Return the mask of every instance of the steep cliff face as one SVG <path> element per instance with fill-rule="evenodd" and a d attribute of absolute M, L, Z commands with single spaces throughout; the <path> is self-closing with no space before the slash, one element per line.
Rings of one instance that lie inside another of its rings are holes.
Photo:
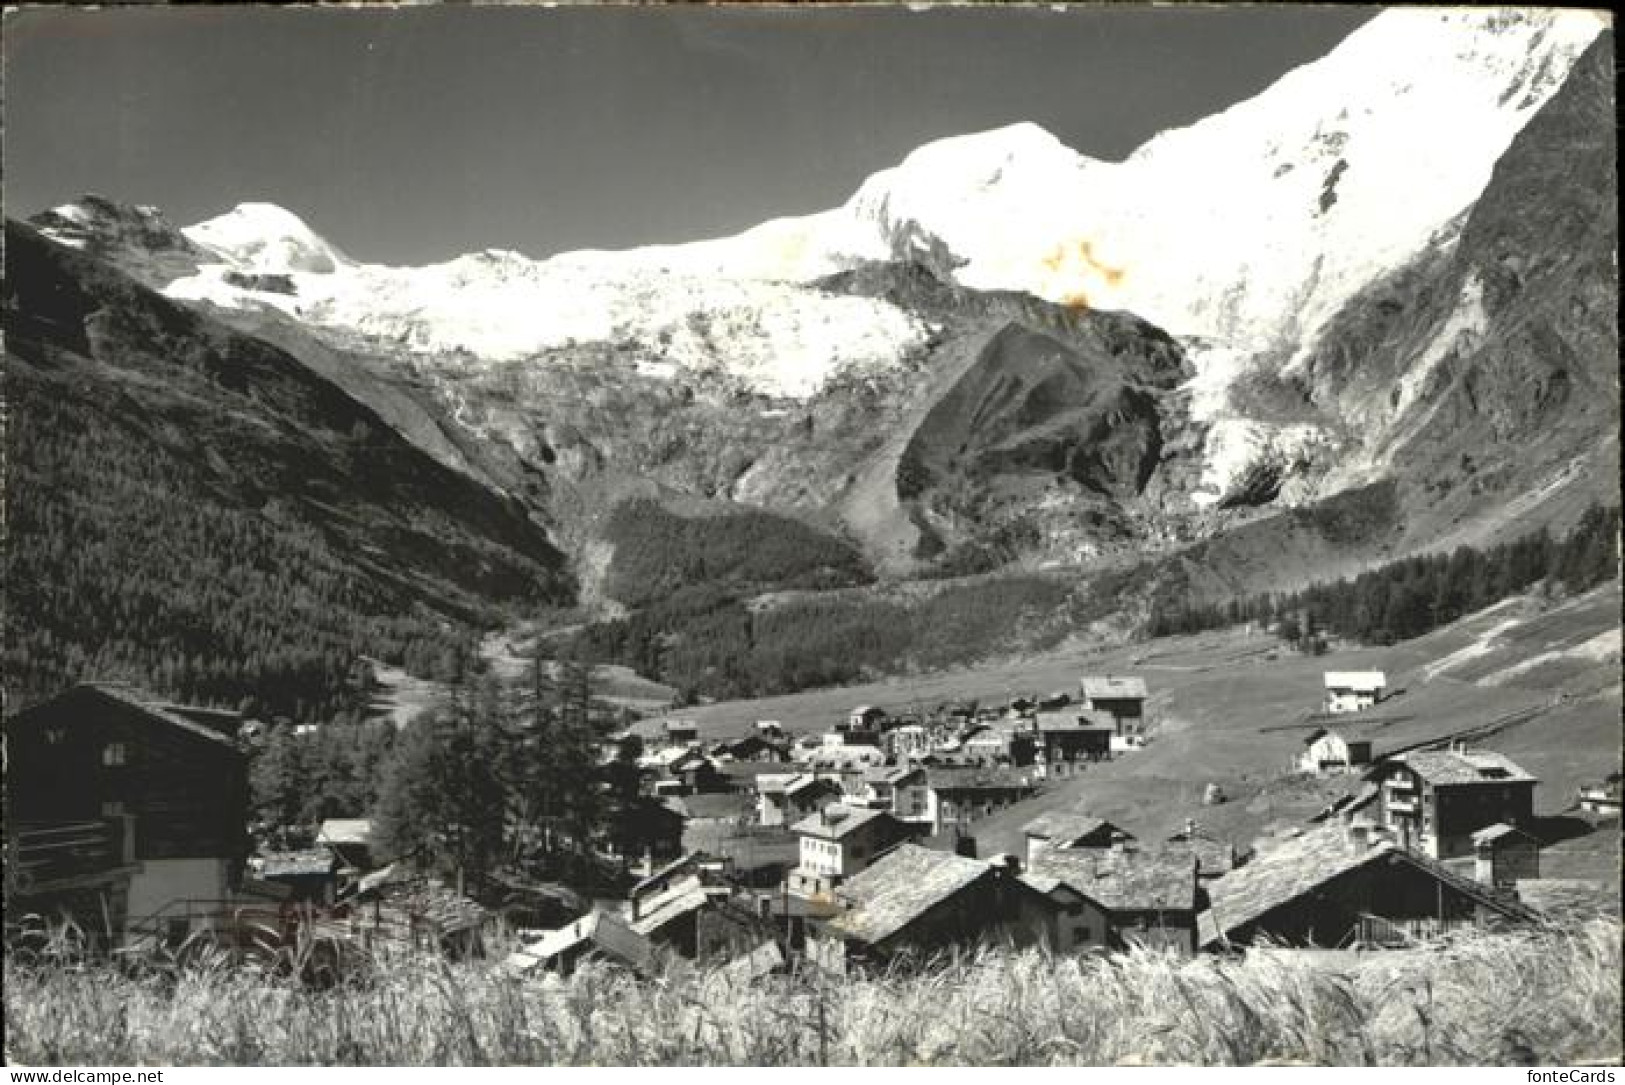
<path fill-rule="evenodd" d="M 1511 144 L 1450 247 L 1431 251 L 1374 285 L 1338 314 L 1299 375 L 1319 403 L 1344 421 L 1347 445 L 1324 487 L 1391 476 L 1406 484 L 1418 543 L 1432 536 L 1483 538 L 1548 521 L 1562 527 L 1591 496 L 1617 495 L 1619 409 L 1616 144 L 1613 135 L 1612 33 L 1595 41 L 1568 79 Z"/>

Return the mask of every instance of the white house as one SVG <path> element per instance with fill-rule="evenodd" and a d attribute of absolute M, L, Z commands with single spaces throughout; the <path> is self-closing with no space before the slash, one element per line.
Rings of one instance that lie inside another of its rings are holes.
<path fill-rule="evenodd" d="M 909 829 L 887 811 L 846 807 L 841 804 L 831 804 L 792 827 L 799 840 L 799 864 L 789 877 L 789 890 L 799 895 L 813 897 L 826 895 L 846 879 L 864 870 L 879 856 L 909 838 Z"/>
<path fill-rule="evenodd" d="M 1315 731 L 1304 740 L 1306 749 L 1299 759 L 1298 766 L 1301 772 L 1317 775 L 1328 775 L 1348 772 L 1372 762 L 1372 744 L 1370 740 L 1350 740 L 1336 732 L 1322 728 Z"/>
<path fill-rule="evenodd" d="M 1361 671 L 1357 672 L 1326 672 L 1324 678 L 1326 695 L 1325 712 L 1332 714 L 1337 714 L 1362 711 L 1373 706 L 1381 700 L 1386 684 L 1385 673 L 1378 671 Z"/>

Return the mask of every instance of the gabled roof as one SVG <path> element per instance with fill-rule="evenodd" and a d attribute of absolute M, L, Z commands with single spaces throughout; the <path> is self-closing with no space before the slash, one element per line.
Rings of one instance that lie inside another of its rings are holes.
<path fill-rule="evenodd" d="M 1373 692 L 1386 688 L 1386 675 L 1380 671 L 1353 671 L 1349 672 L 1325 672 L 1324 679 L 1325 689 L 1348 689 L 1363 692 Z"/>
<path fill-rule="evenodd" d="M 1410 768 L 1426 781 L 1436 786 L 1537 782 L 1536 778 L 1499 753 L 1476 750 L 1425 750 L 1399 754 L 1387 759 L 1387 763 L 1402 764 Z M 1380 772 L 1383 766 L 1379 765 L 1373 772 Z"/>
<path fill-rule="evenodd" d="M 677 881 L 664 891 L 648 898 L 643 904 L 640 917 L 630 923 L 631 929 L 641 935 L 650 936 L 679 918 L 704 907 L 710 899 L 703 881 L 697 876 L 691 875 Z"/>
<path fill-rule="evenodd" d="M 1110 822 L 1080 810 L 1052 810 L 1026 823 L 1022 828 L 1025 834 L 1055 841 L 1072 841 L 1096 834 L 1104 829 L 1121 832 Z"/>
<path fill-rule="evenodd" d="M 730 779 L 745 780 L 768 776 L 782 775 L 787 776 L 796 774 L 794 767 L 781 762 L 747 761 L 724 761 L 715 765 L 719 774 Z"/>
<path fill-rule="evenodd" d="M 1210 884 L 1212 928 L 1203 943 L 1225 939 L 1278 908 L 1300 898 L 1350 872 L 1377 862 L 1397 862 L 1411 865 L 1487 907 L 1516 918 L 1532 918 L 1534 913 L 1525 907 L 1494 894 L 1480 884 L 1461 877 L 1435 861 L 1400 849 L 1386 841 L 1372 845 L 1353 840 L 1341 824 L 1331 824 L 1306 832 L 1254 857 L 1250 862 L 1227 873 Z"/>
<path fill-rule="evenodd" d="M 1492 843 L 1514 836 L 1521 836 L 1531 839 L 1535 839 L 1528 833 L 1508 824 L 1499 822 L 1481 829 L 1471 834 L 1471 841 L 1476 846 Z"/>
<path fill-rule="evenodd" d="M 316 839 L 317 843 L 347 845 L 365 845 L 370 842 L 372 827 L 370 819 L 329 819 L 321 823 Z"/>
<path fill-rule="evenodd" d="M 308 876 L 324 876 L 333 873 L 337 860 L 331 852 L 321 850 L 317 851 L 275 854 L 262 857 L 259 862 L 259 877 L 267 879 Z"/>
<path fill-rule="evenodd" d="M 634 884 L 629 892 L 629 897 L 635 899 L 671 881 L 673 875 L 682 872 L 693 872 L 707 859 L 706 853 L 699 851 L 692 851 L 664 864 Z"/>
<path fill-rule="evenodd" d="M 791 827 L 797 834 L 830 840 L 840 840 L 880 818 L 891 818 L 890 814 L 883 810 L 864 808 L 853 808 L 838 804 L 832 804 L 819 813 L 809 816 Z"/>
<path fill-rule="evenodd" d="M 944 852 L 930 850 L 905 843 L 836 889 L 837 895 L 853 907 L 828 920 L 828 929 L 839 937 L 854 939 L 873 945 L 892 937 L 925 913 L 984 878 L 996 876 L 989 864 Z"/>
<path fill-rule="evenodd" d="M 623 921 L 608 913 L 594 912 L 558 930 L 548 932 L 540 939 L 513 953 L 504 963 L 512 970 L 526 972 L 544 965 L 568 950 L 590 944 L 591 948 L 646 974 L 652 972 L 655 963 L 653 950 L 647 939 L 633 930 Z"/>
<path fill-rule="evenodd" d="M 1195 910 L 1197 889 L 1196 861 L 1193 855 L 1176 851 L 1135 851 L 1111 852 L 1060 849 L 1043 852 L 1034 862 L 1025 880 L 1040 892 L 1049 893 L 1058 885 L 1064 885 L 1098 903 L 1109 911 Z"/>
<path fill-rule="evenodd" d="M 1146 699 L 1148 695 L 1146 683 L 1143 678 L 1136 676 L 1085 676 L 1081 682 L 1082 695 L 1087 699 Z"/>
<path fill-rule="evenodd" d="M 1109 713 L 1096 710 L 1083 710 L 1071 708 L 1060 712 L 1038 714 L 1036 729 L 1041 733 L 1061 733 L 1103 731 L 1115 732 L 1116 726 Z"/>
<path fill-rule="evenodd" d="M 866 782 L 875 783 L 886 783 L 896 786 L 916 775 L 923 774 L 924 770 L 920 766 L 910 765 L 902 766 L 883 766 L 864 769 L 863 778 Z"/>
<path fill-rule="evenodd" d="M 1029 774 L 1002 767 L 988 768 L 981 767 L 947 768 L 932 767 L 927 772 L 928 785 L 934 790 L 985 790 L 996 791 L 1019 790 L 1035 790 L 1036 786 Z"/>
<path fill-rule="evenodd" d="M 235 739 L 218 728 L 187 717 L 182 710 L 211 718 L 227 719 L 236 714 L 222 711 L 174 705 L 145 691 L 126 684 L 110 682 L 85 682 L 72 687 L 19 713 L 6 723 L 7 729 L 16 724 L 25 723 L 37 712 L 48 709 L 67 699 L 91 696 L 131 709 L 184 734 L 236 751 L 240 749 Z"/>

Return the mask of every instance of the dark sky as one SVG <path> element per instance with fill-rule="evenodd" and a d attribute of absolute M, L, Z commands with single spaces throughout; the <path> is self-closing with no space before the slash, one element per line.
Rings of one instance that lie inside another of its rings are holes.
<path fill-rule="evenodd" d="M 728 234 L 765 219 L 839 205 L 865 177 L 931 139 L 1030 119 L 1084 154 L 1119 159 L 1157 130 L 1190 122 L 1262 90 L 1284 71 L 1323 54 L 1376 10 L 1263 5 L 1259 7 L 1007 9 L 530 8 L 449 6 L 387 10 L 231 8 L 37 9 L 8 14 L 4 31 L 5 211 L 24 216 L 88 191 L 163 208 L 177 223 L 190 223 L 251 199 L 283 204 L 357 259 L 415 264 L 493 246 L 539 256 L 580 247 L 610 248 Z"/>

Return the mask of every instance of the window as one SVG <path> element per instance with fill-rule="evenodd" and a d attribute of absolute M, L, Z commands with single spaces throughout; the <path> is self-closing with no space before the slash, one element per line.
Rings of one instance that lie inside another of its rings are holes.
<path fill-rule="evenodd" d="M 112 742 L 103 747 L 102 762 L 104 766 L 113 767 L 122 766 L 126 764 L 127 753 L 125 745 L 121 742 Z"/>
<path fill-rule="evenodd" d="M 1074 929 L 1074 937 L 1076 942 L 1080 943 L 1089 941 L 1092 937 L 1090 929 L 1088 925 L 1080 925 Z"/>
<path fill-rule="evenodd" d="M 45 733 L 45 737 L 47 745 L 59 745 L 65 739 L 65 730 L 62 728 L 50 728 Z"/>
<path fill-rule="evenodd" d="M 107 817 L 122 816 L 125 812 L 124 803 L 121 801 L 104 801 L 101 806 L 101 813 L 103 817 Z"/>

